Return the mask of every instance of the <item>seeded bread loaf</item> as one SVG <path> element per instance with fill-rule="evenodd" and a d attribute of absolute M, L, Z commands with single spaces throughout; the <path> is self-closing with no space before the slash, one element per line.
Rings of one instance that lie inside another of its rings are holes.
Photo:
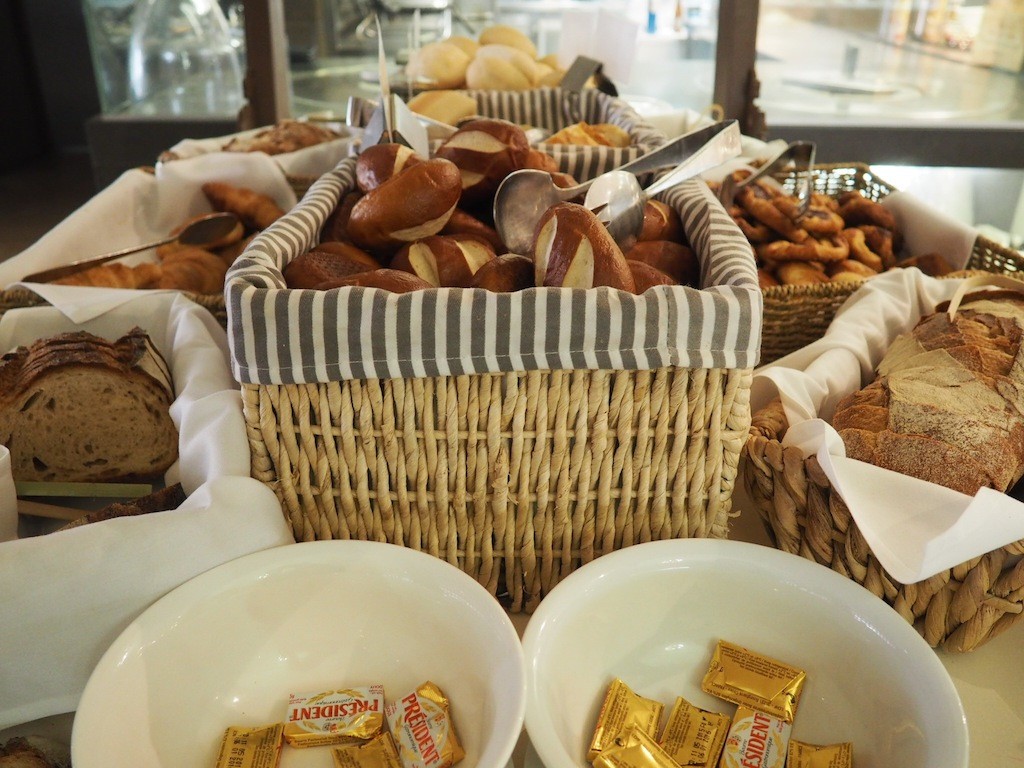
<path fill-rule="evenodd" d="M 844 398 L 838 406 L 832 423 L 844 440 L 847 456 L 972 495 L 983 486 L 1006 492 L 1024 475 L 1024 349 L 1020 346 L 1024 331 L 1024 294 L 1006 291 L 987 291 L 965 297 L 952 321 L 942 307 L 892 344 L 878 367 L 878 376 L 869 386 Z"/>
<path fill-rule="evenodd" d="M 17 349 L 0 358 L 0 443 L 10 449 L 14 479 L 29 481 L 102 482 L 151 478 L 161 475 L 177 458 L 178 434 L 168 412 L 174 396 L 169 368 L 144 331 L 136 328 L 113 343 L 85 332 L 60 334 Z"/>

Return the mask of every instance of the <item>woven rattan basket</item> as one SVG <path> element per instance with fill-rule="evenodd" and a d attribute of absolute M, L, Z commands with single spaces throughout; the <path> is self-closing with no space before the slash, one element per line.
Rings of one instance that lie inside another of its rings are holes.
<path fill-rule="evenodd" d="M 753 415 L 750 436 L 743 450 L 743 483 L 777 548 L 812 559 L 856 581 L 893 607 L 901 616 L 914 625 L 931 646 L 959 652 L 972 650 L 1024 619 L 1024 539 L 916 583 L 904 585 L 892 579 L 875 558 L 841 498 L 832 492 L 830 483 L 814 456 L 804 459 L 798 448 L 780 444 L 788 427 L 781 404 L 777 400 Z"/>
<path fill-rule="evenodd" d="M 803 286 L 797 285 L 771 287 L 764 291 L 764 316 L 760 364 L 767 364 L 822 337 L 841 305 L 864 283 L 863 279 L 836 283 L 823 283 Z M 858 191 L 872 201 L 878 201 L 895 191 L 893 186 L 879 178 L 866 164 L 848 163 L 816 166 L 814 176 L 814 190 L 834 197 L 846 191 Z M 976 240 L 965 268 L 990 272 L 1009 273 L 1024 271 L 1024 255 L 979 235 Z M 795 175 L 777 177 L 790 189 L 795 182 Z"/>
<path fill-rule="evenodd" d="M 749 386 L 759 346 L 760 295 L 749 245 L 704 185 L 694 181 L 664 197 L 680 210 L 703 261 L 706 290 L 679 287 L 638 297 L 605 290 L 533 289 L 508 295 L 451 288 L 396 296 L 376 292 L 292 290 L 285 288 L 280 270 L 316 237 L 323 219 L 354 182 L 354 161 L 346 161 L 319 181 L 295 210 L 258 237 L 228 274 L 229 336 L 249 432 L 253 476 L 273 488 L 298 540 L 353 538 L 385 541 L 422 550 L 456 565 L 517 611 L 530 610 L 568 573 L 598 556 L 639 542 L 676 537 L 725 537 L 741 452 L 750 424 Z M 620 344 L 640 346 L 649 364 L 630 363 Z M 699 358 L 674 356 L 678 339 Z"/>

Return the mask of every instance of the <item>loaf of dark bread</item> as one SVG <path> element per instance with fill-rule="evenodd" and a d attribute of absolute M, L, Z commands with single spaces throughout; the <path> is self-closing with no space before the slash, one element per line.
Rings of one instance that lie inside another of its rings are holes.
<path fill-rule="evenodd" d="M 45 338 L 0 357 L 0 443 L 10 449 L 13 475 L 16 480 L 39 481 L 103 482 L 152 478 L 160 475 L 177 459 L 178 433 L 168 411 L 174 397 L 169 367 L 143 330 L 136 328 L 113 343 L 83 331 Z"/>
<path fill-rule="evenodd" d="M 987 291 L 968 295 L 951 321 L 943 306 L 893 342 L 878 367 L 878 377 L 866 387 L 841 400 L 832 423 L 845 442 L 847 456 L 972 495 L 983 486 L 1005 492 L 1024 475 L 1024 357 L 1021 342 L 1024 331 L 1024 294 L 1007 291 Z"/>

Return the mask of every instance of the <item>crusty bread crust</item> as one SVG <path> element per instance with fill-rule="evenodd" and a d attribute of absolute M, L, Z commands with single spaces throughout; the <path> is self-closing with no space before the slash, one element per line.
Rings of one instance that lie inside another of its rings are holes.
<path fill-rule="evenodd" d="M 842 399 L 832 419 L 850 457 L 973 495 L 983 486 L 1006 491 L 1024 476 L 1024 333 L 1024 297 L 1014 292 L 983 292 L 966 297 L 952 321 L 942 310 L 923 319 L 911 332 L 896 339 L 879 365 L 879 376 L 865 388 Z"/>
<path fill-rule="evenodd" d="M 161 475 L 177 458 L 178 434 L 168 411 L 174 395 L 169 368 L 146 334 L 137 327 L 114 343 L 85 332 L 60 334 L 17 349 L 0 358 L 0 442 L 11 451 L 12 469 L 15 480 L 101 482 L 150 478 Z"/>

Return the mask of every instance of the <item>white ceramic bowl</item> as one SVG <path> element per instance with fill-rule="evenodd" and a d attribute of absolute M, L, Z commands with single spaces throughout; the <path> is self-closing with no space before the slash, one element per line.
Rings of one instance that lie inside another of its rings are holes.
<path fill-rule="evenodd" d="M 318 541 L 275 548 L 239 558 L 198 576 L 162 598 L 129 625 L 102 658 L 86 686 L 72 729 L 72 760 L 77 768 L 174 768 L 215 765 L 225 727 L 283 722 L 288 695 L 377 682 L 385 685 L 385 698 L 402 695 L 428 679 L 439 685 L 450 698 L 457 730 L 466 751 L 465 768 L 504 768 L 521 732 L 525 707 L 525 667 L 517 631 L 498 602 L 472 578 L 440 559 L 399 546 L 362 541 Z M 330 753 L 323 747 L 299 749 L 285 746 L 281 766 L 330 766 Z"/>
<path fill-rule="evenodd" d="M 545 768 L 585 768 L 585 754 L 607 686 L 617 676 L 640 694 L 666 703 L 666 714 L 677 695 L 702 708 L 732 714 L 735 707 L 700 691 L 716 641 L 726 639 L 805 669 L 807 678 L 791 736 L 814 744 L 852 741 L 856 768 L 965 768 L 968 763 L 968 737 L 965 715 L 955 687 L 935 653 L 902 618 L 864 588 L 820 565 L 767 547 L 731 541 L 689 539 L 644 543 L 598 558 L 570 575 L 548 594 L 530 620 L 522 640 L 527 662 L 527 733 Z"/>

